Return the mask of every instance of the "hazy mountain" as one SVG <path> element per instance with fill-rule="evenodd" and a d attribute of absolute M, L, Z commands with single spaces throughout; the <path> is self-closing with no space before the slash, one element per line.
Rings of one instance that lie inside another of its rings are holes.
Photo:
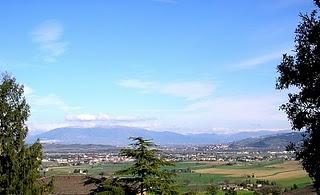
<path fill-rule="evenodd" d="M 211 134 L 207 133 L 199 134 L 187 134 L 187 135 L 166 131 L 160 132 L 143 129 L 127 127 L 81 128 L 65 127 L 67 128 L 59 128 L 43 133 L 35 135 L 31 135 L 27 138 L 27 142 L 33 142 L 39 138 L 43 142 L 47 142 L 67 144 L 92 144 L 115 145 L 127 145 L 129 142 L 128 138 L 138 136 L 144 137 L 149 139 L 153 139 L 155 143 L 164 145 L 195 144 L 210 144 L 225 143 L 239 140 L 251 137 L 256 137 L 274 134 L 277 132 L 271 131 L 245 132 L 241 132 L 233 134 Z"/>
<path fill-rule="evenodd" d="M 300 142 L 303 138 L 302 133 L 300 132 L 289 132 L 291 133 L 287 133 L 272 135 L 266 136 L 253 138 L 249 138 L 238 141 L 236 141 L 229 146 L 232 148 L 285 148 L 290 142 L 295 143 L 296 143 Z"/>

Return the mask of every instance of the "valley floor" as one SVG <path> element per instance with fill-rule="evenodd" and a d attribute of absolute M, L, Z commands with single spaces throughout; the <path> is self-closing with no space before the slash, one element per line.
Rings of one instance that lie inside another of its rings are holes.
<path fill-rule="evenodd" d="M 177 174 L 176 179 L 177 183 L 180 188 L 181 192 L 193 191 L 199 194 L 203 194 L 208 186 L 212 184 L 227 188 L 228 186 L 232 186 L 238 189 L 238 194 L 253 194 L 253 187 L 247 188 L 239 187 L 245 182 L 255 184 L 251 186 L 256 186 L 255 182 L 258 180 L 267 180 L 281 186 L 284 189 L 290 190 L 295 184 L 299 189 L 311 184 L 311 180 L 299 164 L 295 161 L 265 161 L 257 163 L 239 163 L 232 165 L 208 162 L 177 162 L 175 167 L 169 168 Z M 83 189 L 84 194 L 88 193 L 93 186 L 88 186 L 84 185 L 84 179 L 88 176 L 92 177 L 111 176 L 115 171 L 123 168 L 129 165 L 128 163 L 110 163 L 108 164 L 82 165 L 78 166 L 62 166 L 50 167 L 48 172 L 45 174 L 48 176 L 55 176 L 56 183 L 55 181 L 56 194 L 63 194 L 60 189 L 72 190 L 73 186 L 83 186 L 77 189 Z M 74 173 L 75 169 L 85 170 L 87 171 L 86 175 L 78 173 Z M 69 188 L 63 186 L 65 185 L 69 186 Z"/>

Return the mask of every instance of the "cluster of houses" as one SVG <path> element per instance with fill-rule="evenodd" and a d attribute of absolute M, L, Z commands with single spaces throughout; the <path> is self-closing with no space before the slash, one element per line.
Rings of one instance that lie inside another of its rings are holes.
<path fill-rule="evenodd" d="M 246 162 L 255 162 L 273 160 L 294 160 L 294 154 L 290 152 L 286 151 L 258 151 L 254 150 L 250 151 L 235 151 L 228 149 L 226 145 L 219 144 L 219 145 L 204 146 L 200 147 L 194 146 L 189 146 L 176 148 L 172 147 L 161 148 L 167 159 L 174 162 L 197 161 L 213 161 L 229 163 Z M 90 165 L 98 163 L 123 163 L 132 161 L 132 159 L 120 156 L 118 152 L 88 153 L 80 153 L 49 153 L 45 155 L 43 162 L 53 162 L 60 165 L 75 165 L 88 164 Z"/>
<path fill-rule="evenodd" d="M 255 191 L 258 189 L 272 186 L 276 186 L 276 183 L 274 182 L 270 182 L 267 180 L 256 180 L 253 184 L 250 180 L 246 180 L 246 182 L 242 182 L 241 184 L 234 184 L 224 183 L 220 183 L 219 188 L 220 186 L 220 189 L 225 191 L 228 190 L 232 190 L 237 191 L 242 190 Z"/>
<path fill-rule="evenodd" d="M 294 160 L 294 156 L 292 153 L 285 151 L 267 151 L 261 152 L 253 151 L 249 152 L 247 151 L 239 152 L 235 151 L 215 152 L 202 152 L 196 151 L 198 152 L 191 153 L 191 152 L 168 154 L 168 158 L 172 161 L 178 162 L 191 161 L 211 161 L 226 162 L 230 163 L 243 162 L 257 162 L 261 161 L 280 160 Z"/>
<path fill-rule="evenodd" d="M 91 165 L 99 163 L 119 163 L 128 162 L 132 161 L 132 159 L 112 153 L 71 153 L 69 154 L 62 154 L 46 155 L 44 159 L 43 160 L 44 163 L 48 163 L 51 162 L 56 163 L 60 165 L 74 165 L 74 166 L 83 164 L 87 164 Z"/>

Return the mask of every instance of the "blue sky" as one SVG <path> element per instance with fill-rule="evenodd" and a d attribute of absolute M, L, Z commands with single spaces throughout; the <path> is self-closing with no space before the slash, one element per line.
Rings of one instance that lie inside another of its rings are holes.
<path fill-rule="evenodd" d="M 184 133 L 211 132 L 227 132 L 266 129 L 276 130 L 290 128 L 285 115 L 278 109 L 280 104 L 286 101 L 285 92 L 275 91 L 276 67 L 280 62 L 282 53 L 290 52 L 293 47 L 294 31 L 299 21 L 299 13 L 310 12 L 314 7 L 311 0 L 282 0 L 229 2 L 214 0 L 124 0 L 58 1 L 2 1 L 0 8 L 1 25 L 0 38 L 0 70 L 11 72 L 26 88 L 25 93 L 31 108 L 31 115 L 28 124 L 33 133 L 63 126 L 103 126 L 122 125 L 146 128 L 159 131 L 166 130 Z"/>

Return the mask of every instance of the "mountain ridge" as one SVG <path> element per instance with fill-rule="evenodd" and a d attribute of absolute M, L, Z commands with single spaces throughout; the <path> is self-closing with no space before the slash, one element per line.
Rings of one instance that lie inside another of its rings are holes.
<path fill-rule="evenodd" d="M 285 148 L 290 142 L 294 143 L 298 143 L 302 141 L 303 137 L 303 132 L 290 132 L 288 133 L 276 134 L 274 135 L 264 136 L 253 138 L 247 138 L 242 140 L 236 141 L 230 144 L 229 147 L 235 149 L 251 149 L 256 148 L 254 149 L 265 148 L 274 149 Z"/>
<path fill-rule="evenodd" d="M 282 132 L 289 132 L 284 130 L 276 131 L 271 131 L 263 130 L 255 132 L 251 132 L 245 131 L 232 134 L 205 133 L 193 134 L 182 134 L 169 131 L 153 131 L 141 128 L 125 127 L 116 126 L 112 127 L 96 127 L 90 128 L 70 127 L 58 128 L 39 134 L 27 136 L 27 142 L 31 143 L 35 141 L 39 138 L 41 142 L 47 142 L 67 144 L 93 144 L 116 145 L 126 145 L 130 142 L 129 137 L 144 137 L 148 139 L 152 139 L 156 144 L 167 145 L 192 144 L 196 145 L 211 144 L 218 144 L 232 142 L 252 137 L 266 136 Z"/>

